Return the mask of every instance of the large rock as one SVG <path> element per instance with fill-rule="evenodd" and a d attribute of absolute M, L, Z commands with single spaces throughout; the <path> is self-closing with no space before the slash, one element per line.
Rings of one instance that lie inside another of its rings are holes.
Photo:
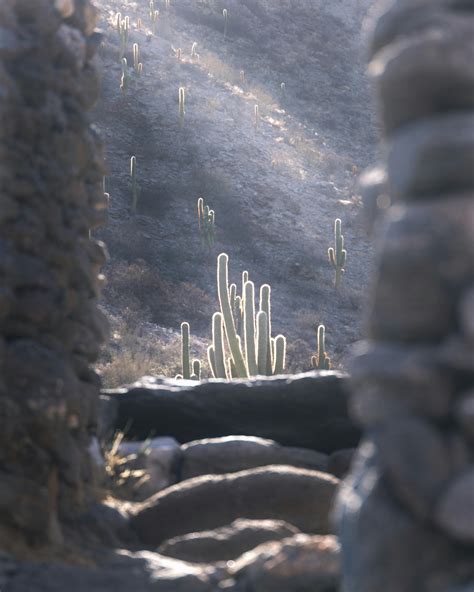
<path fill-rule="evenodd" d="M 326 471 L 328 462 L 327 455 L 310 450 L 298 448 L 284 447 L 271 440 L 245 436 L 230 436 L 224 438 L 208 439 L 192 442 L 182 446 L 182 457 L 180 475 L 180 479 L 183 480 L 207 474 L 224 474 L 267 465 L 286 465 L 320 471 Z"/>
<path fill-rule="evenodd" d="M 220 476 L 208 476 L 195 478 L 173 486 L 157 494 L 135 509 L 131 518 L 131 526 L 145 544 L 157 546 L 169 539 L 184 534 L 217 528 L 231 523 L 238 518 L 261 519 L 282 519 L 309 533 L 325 534 L 330 532 L 329 513 L 339 480 L 324 473 L 285 466 L 271 466 Z"/>
<path fill-rule="evenodd" d="M 88 567 L 79 565 L 57 564 L 18 564 L 11 559 L 9 563 L 0 556 L 0 582 L 6 581 L 5 590 L 9 592 L 84 592 L 128 592 L 133 589 L 142 592 L 217 592 L 218 583 L 224 576 L 223 571 L 213 567 L 190 564 L 154 553 L 119 551 L 114 555 L 100 556 L 100 566 Z M 6 572 L 2 581 L 2 568 L 5 564 Z"/>
<path fill-rule="evenodd" d="M 175 439 L 167 437 L 161 437 L 142 442 L 122 442 L 118 448 L 117 454 L 123 458 L 122 470 L 144 471 L 146 478 L 135 492 L 134 501 L 143 500 L 177 482 L 181 455 L 181 448 Z"/>
<path fill-rule="evenodd" d="M 344 551 L 342 559 L 343 587 L 344 592 L 429 592 L 438 588 L 427 588 L 428 582 L 442 581 L 450 573 L 450 582 L 461 581 L 473 566 L 470 557 L 463 549 L 449 545 L 436 530 L 417 520 L 393 499 L 380 469 L 378 454 L 373 442 L 365 441 L 360 448 L 350 476 L 340 487 L 335 514 L 339 524 L 339 540 Z"/>
<path fill-rule="evenodd" d="M 472 60 L 474 46 L 472 16 L 468 16 L 461 11 L 434 15 L 427 10 L 420 16 L 417 29 L 410 31 L 405 28 L 403 35 L 399 42 L 377 53 L 370 67 L 370 72 L 376 81 L 382 105 L 382 118 L 388 132 L 417 119 L 423 119 L 449 110 L 453 113 L 464 111 L 474 108 L 474 66 Z M 413 14 L 406 14 L 406 22 L 413 18 Z"/>
<path fill-rule="evenodd" d="M 337 592 L 340 576 L 339 545 L 336 538 L 332 536 L 313 536 L 298 534 L 291 538 L 287 538 L 280 542 L 272 542 L 264 544 L 245 554 L 229 568 L 229 573 L 235 579 L 235 592 Z"/>
<path fill-rule="evenodd" d="M 271 541 L 277 541 L 299 533 L 297 528 L 283 521 L 277 520 L 254 520 L 238 519 L 230 525 L 213 530 L 188 534 L 168 540 L 157 549 L 161 554 L 190 562 L 209 563 L 232 560 L 261 544 Z"/>
<path fill-rule="evenodd" d="M 247 435 L 273 439 L 282 445 L 306 448 L 328 453 L 338 449 L 354 447 L 358 444 L 359 431 L 348 417 L 347 408 L 347 397 L 344 387 L 347 377 L 336 372 L 311 373 L 283 378 L 263 378 L 251 381 L 237 381 L 227 382 L 214 380 L 200 383 L 147 378 L 131 387 L 105 391 L 106 401 L 103 405 L 102 417 L 109 423 L 102 426 L 102 431 L 107 433 L 111 429 L 123 430 L 127 426 L 127 437 L 144 440 L 150 436 L 172 436 L 182 443 L 200 439 L 236 435 Z"/>
<path fill-rule="evenodd" d="M 474 468 L 471 468 L 457 477 L 450 485 L 441 497 L 436 514 L 437 523 L 454 538 L 466 543 L 474 544 Z"/>

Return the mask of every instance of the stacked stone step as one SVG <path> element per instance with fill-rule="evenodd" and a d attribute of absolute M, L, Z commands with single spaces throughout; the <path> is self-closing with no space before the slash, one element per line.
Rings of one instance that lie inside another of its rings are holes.
<path fill-rule="evenodd" d="M 368 340 L 359 346 L 352 368 L 352 414 L 367 432 L 353 469 L 339 495 L 338 516 L 344 559 L 344 592 L 466 592 L 474 590 L 474 110 L 474 2 L 470 0 L 393 0 L 377 22 L 372 40 L 370 72 L 376 84 L 385 136 L 386 174 L 368 175 L 367 193 L 380 193 L 380 204 L 391 201 L 379 250 L 378 273 L 368 327 Z"/>
<path fill-rule="evenodd" d="M 30 540 L 60 539 L 60 521 L 75 516 L 84 509 L 94 495 L 93 474 L 88 448 L 97 420 L 99 380 L 91 368 L 106 334 L 106 323 L 96 306 L 101 280 L 99 269 L 106 259 L 102 244 L 89 238 L 90 231 L 102 225 L 106 218 L 106 199 L 101 186 L 104 170 L 101 146 L 86 114 L 98 95 L 98 78 L 93 59 L 101 38 L 94 30 L 97 11 L 88 0 L 9 0 L 0 4 L 0 297 L 0 484 L 0 524 L 25 532 Z"/>

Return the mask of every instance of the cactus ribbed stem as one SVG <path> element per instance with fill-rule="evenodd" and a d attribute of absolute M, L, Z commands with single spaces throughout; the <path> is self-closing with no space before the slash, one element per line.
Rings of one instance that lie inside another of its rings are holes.
<path fill-rule="evenodd" d="M 217 371 L 215 363 L 215 357 L 214 348 L 210 345 L 207 350 L 209 366 L 210 366 L 212 373 L 214 378 L 217 378 Z"/>
<path fill-rule="evenodd" d="M 225 361 L 224 343 L 223 334 L 223 317 L 221 313 L 218 312 L 213 315 L 212 324 L 212 334 L 213 344 L 212 348 L 213 362 L 211 366 L 215 378 L 225 378 L 227 377 Z"/>
<path fill-rule="evenodd" d="M 181 129 L 184 125 L 185 113 L 185 88 L 180 86 L 179 91 L 179 117 L 180 125 Z"/>
<path fill-rule="evenodd" d="M 342 275 L 344 273 L 345 269 L 344 269 L 347 257 L 347 252 L 344 248 L 344 236 L 342 235 L 341 228 L 342 223 L 340 219 L 336 219 L 334 225 L 334 234 L 335 246 L 328 249 L 328 257 L 335 270 L 335 287 L 337 290 L 340 286 Z"/>
<path fill-rule="evenodd" d="M 190 354 L 189 356 L 190 334 L 190 324 L 184 321 L 181 325 L 181 342 L 182 348 L 181 352 L 182 368 L 182 375 L 184 379 L 191 379 Z"/>
<path fill-rule="evenodd" d="M 225 330 L 229 347 L 238 377 L 243 378 L 248 378 L 248 373 L 240 347 L 230 303 L 228 283 L 228 258 L 227 254 L 223 253 L 218 256 L 217 274 L 218 296 L 224 323 Z"/>
<path fill-rule="evenodd" d="M 273 374 L 276 375 L 283 374 L 285 369 L 286 351 L 286 338 L 282 335 L 278 335 L 274 341 L 275 345 L 274 356 L 274 363 Z"/>
<path fill-rule="evenodd" d="M 327 355 L 325 349 L 325 325 L 319 325 L 317 332 L 317 355 L 312 357 L 311 361 L 313 368 L 321 370 L 330 370 L 330 359 Z"/>
<path fill-rule="evenodd" d="M 267 364 L 269 345 L 270 347 L 268 336 L 268 320 L 267 315 L 264 311 L 260 311 L 257 315 L 257 342 L 258 346 L 257 351 L 258 360 L 257 358 L 258 374 L 261 375 L 267 375 Z"/>
<path fill-rule="evenodd" d="M 267 340 L 270 346 L 271 342 L 271 331 L 272 333 L 271 324 L 271 287 L 267 284 L 261 285 L 260 294 L 260 311 L 266 312 L 267 324 Z M 272 365 L 273 367 L 272 358 L 272 354 L 271 347 L 268 347 L 267 352 L 267 364 L 265 374 L 270 375 L 272 374 Z"/>
<path fill-rule="evenodd" d="M 192 363 L 192 367 L 193 371 L 191 378 L 193 380 L 200 381 L 201 379 L 201 364 L 200 360 L 196 359 L 194 359 Z"/>
<path fill-rule="evenodd" d="M 227 36 L 228 26 L 228 11 L 227 9 L 223 9 L 224 27 L 224 38 L 225 40 Z"/>
<path fill-rule="evenodd" d="M 137 205 L 138 201 L 139 191 L 137 180 L 137 170 L 136 157 L 132 155 L 130 162 L 130 172 L 132 183 L 132 212 L 136 212 Z"/>
<path fill-rule="evenodd" d="M 253 282 L 247 281 L 244 288 L 244 338 L 246 357 L 248 372 L 250 376 L 256 376 L 258 373 L 258 369 L 256 353 L 255 332 L 256 327 L 255 326 L 255 288 Z"/>

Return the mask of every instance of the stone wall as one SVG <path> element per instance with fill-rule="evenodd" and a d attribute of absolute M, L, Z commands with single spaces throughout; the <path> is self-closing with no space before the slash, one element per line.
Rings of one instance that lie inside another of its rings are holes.
<path fill-rule="evenodd" d="M 352 413 L 366 432 L 353 472 L 340 493 L 338 515 L 344 558 L 344 592 L 467 592 L 474 589 L 474 122 L 474 3 L 456 0 L 393 0 L 377 22 L 372 39 L 370 72 L 376 85 L 385 135 L 386 183 L 370 186 L 370 174 L 366 190 L 382 209 L 391 203 L 379 249 L 378 277 L 369 320 L 368 341 L 360 345 L 352 369 Z"/>
<path fill-rule="evenodd" d="M 104 246 L 89 238 L 89 231 L 103 224 L 106 217 L 106 201 L 101 185 L 104 168 L 100 143 L 86 115 L 98 95 L 98 77 L 92 60 L 102 37 L 94 31 L 96 11 L 89 0 L 3 0 L 0 4 L 0 270 L 0 524 L 5 528 L 20 529 L 32 541 L 61 539 L 60 522 L 80 513 L 95 494 L 88 448 L 90 439 L 96 428 L 99 387 L 99 380 L 90 367 L 106 334 L 106 323 L 96 306 L 100 282 L 99 268 L 105 261 Z"/>

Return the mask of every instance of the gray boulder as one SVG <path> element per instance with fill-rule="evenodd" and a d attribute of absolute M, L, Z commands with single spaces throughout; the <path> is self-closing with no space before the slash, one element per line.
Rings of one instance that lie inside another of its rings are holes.
<path fill-rule="evenodd" d="M 266 543 L 245 554 L 240 558 L 228 569 L 235 582 L 235 591 L 242 592 L 337 592 L 340 574 L 339 545 L 336 538 L 332 536 L 312 536 L 299 534 L 278 542 Z"/>
<path fill-rule="evenodd" d="M 207 474 L 220 474 L 236 472 L 261 466 L 277 464 L 322 471 L 326 471 L 328 460 L 327 455 L 306 449 L 281 446 L 272 440 L 246 436 L 231 436 L 222 438 L 200 440 L 186 444 L 181 447 L 182 457 L 180 479 L 183 480 Z"/>
<path fill-rule="evenodd" d="M 209 475 L 188 480 L 166 489 L 135 508 L 131 517 L 131 526 L 141 541 L 150 546 L 158 546 L 168 539 L 188 533 L 214 529 L 231 523 L 238 518 L 284 520 L 309 533 L 324 534 L 331 532 L 329 513 L 339 480 L 324 473 L 285 466 L 274 465 L 225 475 Z"/>
<path fill-rule="evenodd" d="M 263 543 L 271 541 L 277 541 L 299 533 L 297 528 L 280 520 L 254 520 L 238 519 L 230 525 L 210 531 L 198 532 L 176 537 L 167 541 L 159 547 L 158 552 L 164 555 L 187 561 L 201 563 L 211 563 L 232 560 Z"/>
<path fill-rule="evenodd" d="M 102 420 L 102 435 L 127 428 L 127 438 L 143 440 L 151 436 L 172 436 L 182 443 L 201 439 L 237 435 L 255 436 L 272 439 L 282 445 L 306 448 L 326 453 L 343 448 L 354 447 L 358 444 L 360 432 L 348 415 L 347 407 L 346 376 L 336 372 L 311 372 L 295 376 L 262 378 L 249 381 L 238 380 L 230 382 L 215 380 L 201 382 L 168 380 L 146 377 L 132 387 L 103 391 L 101 416 Z"/>

